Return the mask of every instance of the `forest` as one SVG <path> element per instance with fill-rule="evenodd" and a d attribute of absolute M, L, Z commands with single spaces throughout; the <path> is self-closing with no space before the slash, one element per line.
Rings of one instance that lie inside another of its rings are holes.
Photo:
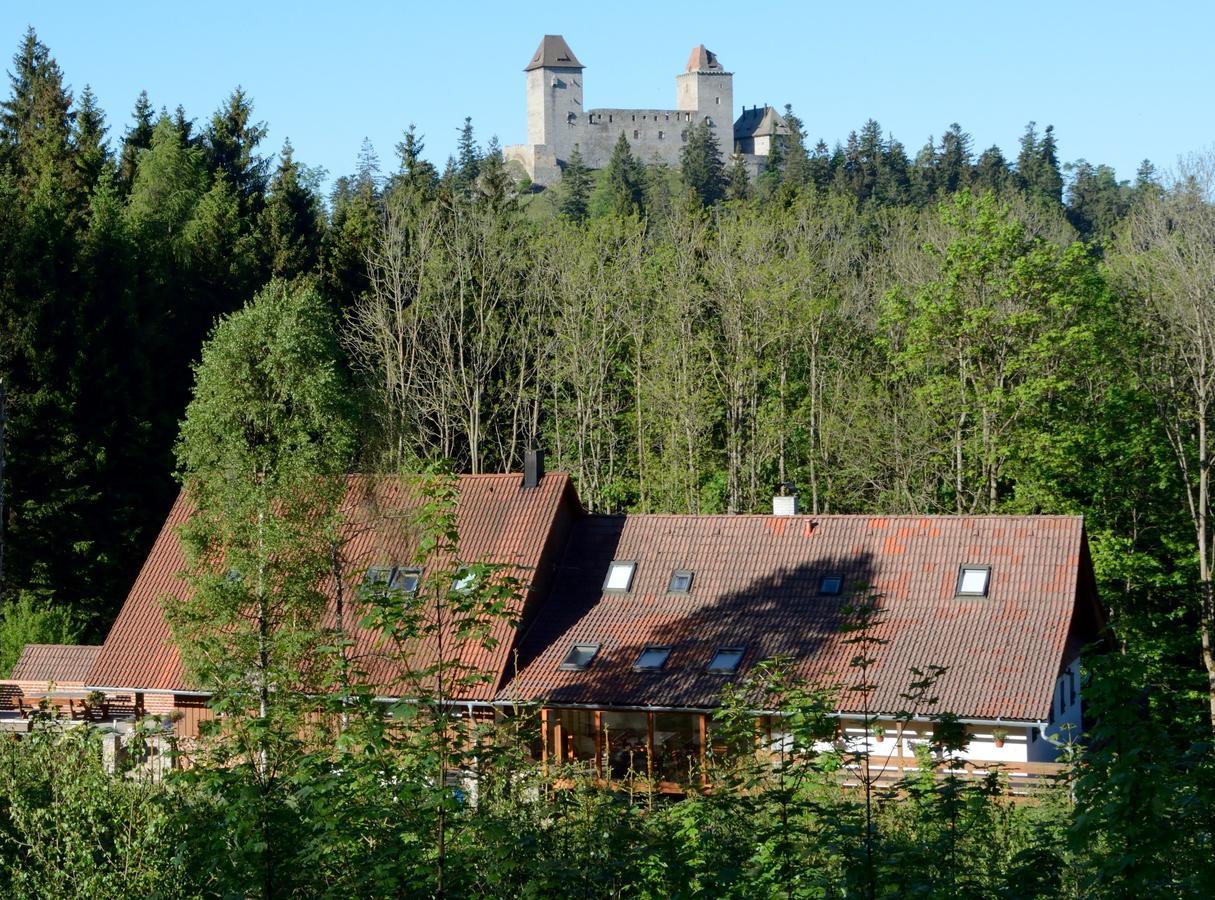
<path fill-rule="evenodd" d="M 976 147 L 958 123 L 913 154 L 872 119 L 839 143 L 813 142 L 790 107 L 791 137 L 755 182 L 698 127 L 677 170 L 634 157 L 623 135 L 606 170 L 590 172 L 574 154 L 556 188 L 539 193 L 507 167 L 496 138 L 481 144 L 466 118 L 457 155 L 436 166 L 412 125 L 385 164 L 368 143 L 326 197 L 325 174 L 296 159 L 289 142 L 274 153 L 250 96 L 238 87 L 204 120 L 139 95 L 128 123 L 108 124 L 88 86 L 77 93 L 32 29 L 19 43 L 0 113 L 0 428 L 0 673 L 7 673 L 26 642 L 101 642 L 180 487 L 192 483 L 221 510 L 252 509 L 251 493 L 223 480 L 243 445 L 231 408 L 253 400 L 239 360 L 274 353 L 293 401 L 270 410 L 258 463 L 284 491 L 352 472 L 517 472 L 526 448 L 542 447 L 592 512 L 758 513 L 789 482 L 809 512 L 1083 514 L 1113 651 L 1090 659 L 1084 690 L 1093 728 L 1070 752 L 1073 775 L 1038 804 L 1012 805 L 997 787 L 930 779 L 907 786 L 898 802 L 838 788 L 839 760 L 800 752 L 774 777 L 741 751 L 716 761 L 718 790 L 675 803 L 605 794 L 570 772 L 573 790 L 553 791 L 527 759 L 518 721 L 479 736 L 485 780 L 473 805 L 432 774 L 462 767 L 441 702 L 394 711 L 419 723 L 405 735 L 384 725 L 388 713 L 352 687 L 333 634 L 282 638 L 283 680 L 308 653 L 310 676 L 341 687 L 340 738 L 304 739 L 315 713 L 303 701 L 254 716 L 236 691 L 209 761 L 162 784 L 105 776 L 85 732 L 0 743 L 0 878 L 13 896 L 547 896 L 559 891 L 621 897 L 1208 896 L 1215 879 L 1215 611 L 1210 426 L 1215 423 L 1215 150 L 1183 158 L 1166 174 L 1145 160 L 1131 182 L 1100 163 L 1059 161 L 1054 128 L 1026 124 L 1016 159 Z M 206 570 L 206 546 L 245 537 L 217 514 L 200 522 L 193 578 L 216 597 L 211 617 L 182 615 L 178 631 L 201 644 L 225 634 L 223 579 Z M 777 665 L 749 688 L 782 698 L 803 749 L 813 746 L 830 705 L 819 686 L 788 683 Z M 275 564 L 307 567 L 325 552 L 295 531 Z M 392 636 L 429 627 L 386 602 L 379 623 Z M 744 727 L 747 700 L 723 697 L 721 727 Z M 333 492 L 319 491 L 295 511 L 322 522 Z"/>

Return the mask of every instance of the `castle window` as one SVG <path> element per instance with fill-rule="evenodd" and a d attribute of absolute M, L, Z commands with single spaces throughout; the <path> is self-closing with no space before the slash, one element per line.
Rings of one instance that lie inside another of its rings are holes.
<path fill-rule="evenodd" d="M 669 122 L 670 118 L 669 114 L 665 114 L 664 118 L 664 122 L 665 121 Z"/>
<path fill-rule="evenodd" d="M 636 122 L 636 118 L 635 114 L 631 116 L 632 120 L 632 121 Z"/>
<path fill-rule="evenodd" d="M 639 133 L 638 129 L 633 131 L 633 136 L 634 140 L 640 139 L 639 138 Z"/>
<path fill-rule="evenodd" d="M 610 113 L 609 115 L 609 124 L 611 124 L 613 120 L 613 117 Z"/>
<path fill-rule="evenodd" d="M 681 140 L 685 142 L 687 141 L 688 133 L 686 129 L 681 132 Z"/>
<path fill-rule="evenodd" d="M 716 105 L 720 105 L 720 97 L 715 97 L 715 103 Z"/>
<path fill-rule="evenodd" d="M 685 121 L 690 122 L 690 113 L 685 113 Z"/>
<path fill-rule="evenodd" d="M 664 138 L 664 132 L 660 130 L 658 133 L 658 139 L 661 140 Z"/>

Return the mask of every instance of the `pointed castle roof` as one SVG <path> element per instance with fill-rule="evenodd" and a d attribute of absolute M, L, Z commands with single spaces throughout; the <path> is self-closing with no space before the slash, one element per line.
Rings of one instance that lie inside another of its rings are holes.
<path fill-rule="evenodd" d="M 582 65 L 577 59 L 561 35 L 545 35 L 542 39 L 538 48 L 524 71 L 551 67 L 584 69 Z"/>
<path fill-rule="evenodd" d="M 786 136 L 790 134 L 788 126 L 783 117 L 772 106 L 766 105 L 762 107 L 745 108 L 742 114 L 736 121 L 734 127 L 735 140 L 770 135 L 777 135 Z"/>
<path fill-rule="evenodd" d="M 708 50 L 704 44 L 700 44 L 691 51 L 686 69 L 687 73 L 704 72 L 722 73 L 724 69 L 713 52 Z"/>

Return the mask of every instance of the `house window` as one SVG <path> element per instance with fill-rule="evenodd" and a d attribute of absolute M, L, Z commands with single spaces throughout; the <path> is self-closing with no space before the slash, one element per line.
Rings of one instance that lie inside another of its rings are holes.
<path fill-rule="evenodd" d="M 364 585 L 368 587 L 376 587 L 385 588 L 389 586 L 392 576 L 393 568 L 389 566 L 371 566 L 368 570 L 364 580 Z"/>
<path fill-rule="evenodd" d="M 668 589 L 668 593 L 677 594 L 688 594 L 693 580 L 693 572 L 689 570 L 675 570 L 672 574 Z"/>
<path fill-rule="evenodd" d="M 960 597 L 984 597 L 988 595 L 991 571 L 991 566 L 980 566 L 964 565 L 960 568 L 957 582 L 956 595 Z"/>
<path fill-rule="evenodd" d="M 604 592 L 627 592 L 631 590 L 631 584 L 636 566 L 636 561 L 613 561 L 609 566 L 608 572 L 603 587 Z"/>
<path fill-rule="evenodd" d="M 574 644 L 559 667 L 563 671 L 585 671 L 599 652 L 601 644 Z"/>
<path fill-rule="evenodd" d="M 422 572 L 421 568 L 411 567 L 397 567 L 393 572 L 389 585 L 390 589 L 397 590 L 407 593 L 415 593 L 418 589 Z"/>
<path fill-rule="evenodd" d="M 745 648 L 737 647 L 725 647 L 717 649 L 714 655 L 708 664 L 707 671 L 712 674 L 733 674 L 737 669 L 745 652 Z"/>
<path fill-rule="evenodd" d="M 667 646 L 647 646 L 642 650 L 633 666 L 635 671 L 657 671 L 662 669 L 671 652 L 671 648 Z"/>
<path fill-rule="evenodd" d="M 819 593 L 822 595 L 834 596 L 840 594 L 842 587 L 842 576 L 835 574 L 825 576 L 820 580 Z"/>

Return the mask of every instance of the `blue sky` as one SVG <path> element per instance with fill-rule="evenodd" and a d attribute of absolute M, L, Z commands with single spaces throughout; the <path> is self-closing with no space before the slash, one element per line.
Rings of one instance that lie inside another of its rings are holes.
<path fill-rule="evenodd" d="M 523 142 L 526 128 L 523 68 L 544 33 L 562 33 L 585 66 L 586 106 L 673 106 L 675 79 L 693 46 L 703 41 L 733 73 L 736 105 L 793 103 L 813 140 L 841 141 L 871 116 L 914 152 L 956 120 L 972 135 L 976 151 L 996 143 L 1011 157 L 1027 121 L 1056 125 L 1061 159 L 1111 163 L 1121 178 L 1132 178 L 1141 158 L 1168 169 L 1183 154 L 1215 145 L 1215 2 L 1021 2 L 1016 4 L 892 2 L 844 3 L 798 2 L 535 4 L 482 3 L 260 2 L 23 2 L 0 0 L 0 51 L 8 61 L 29 24 L 50 47 L 75 91 L 90 83 L 109 116 L 111 138 L 120 137 L 138 92 L 146 88 L 156 107 L 181 105 L 202 123 L 238 83 L 254 98 L 256 115 L 270 124 L 269 150 L 289 136 L 301 161 L 327 169 L 331 177 L 352 171 L 363 137 L 370 137 L 386 170 L 392 167 L 396 141 L 410 121 L 425 135 L 428 156 L 441 164 L 454 149 L 457 127 L 470 114 L 482 142 L 495 133 L 503 144 Z"/>

